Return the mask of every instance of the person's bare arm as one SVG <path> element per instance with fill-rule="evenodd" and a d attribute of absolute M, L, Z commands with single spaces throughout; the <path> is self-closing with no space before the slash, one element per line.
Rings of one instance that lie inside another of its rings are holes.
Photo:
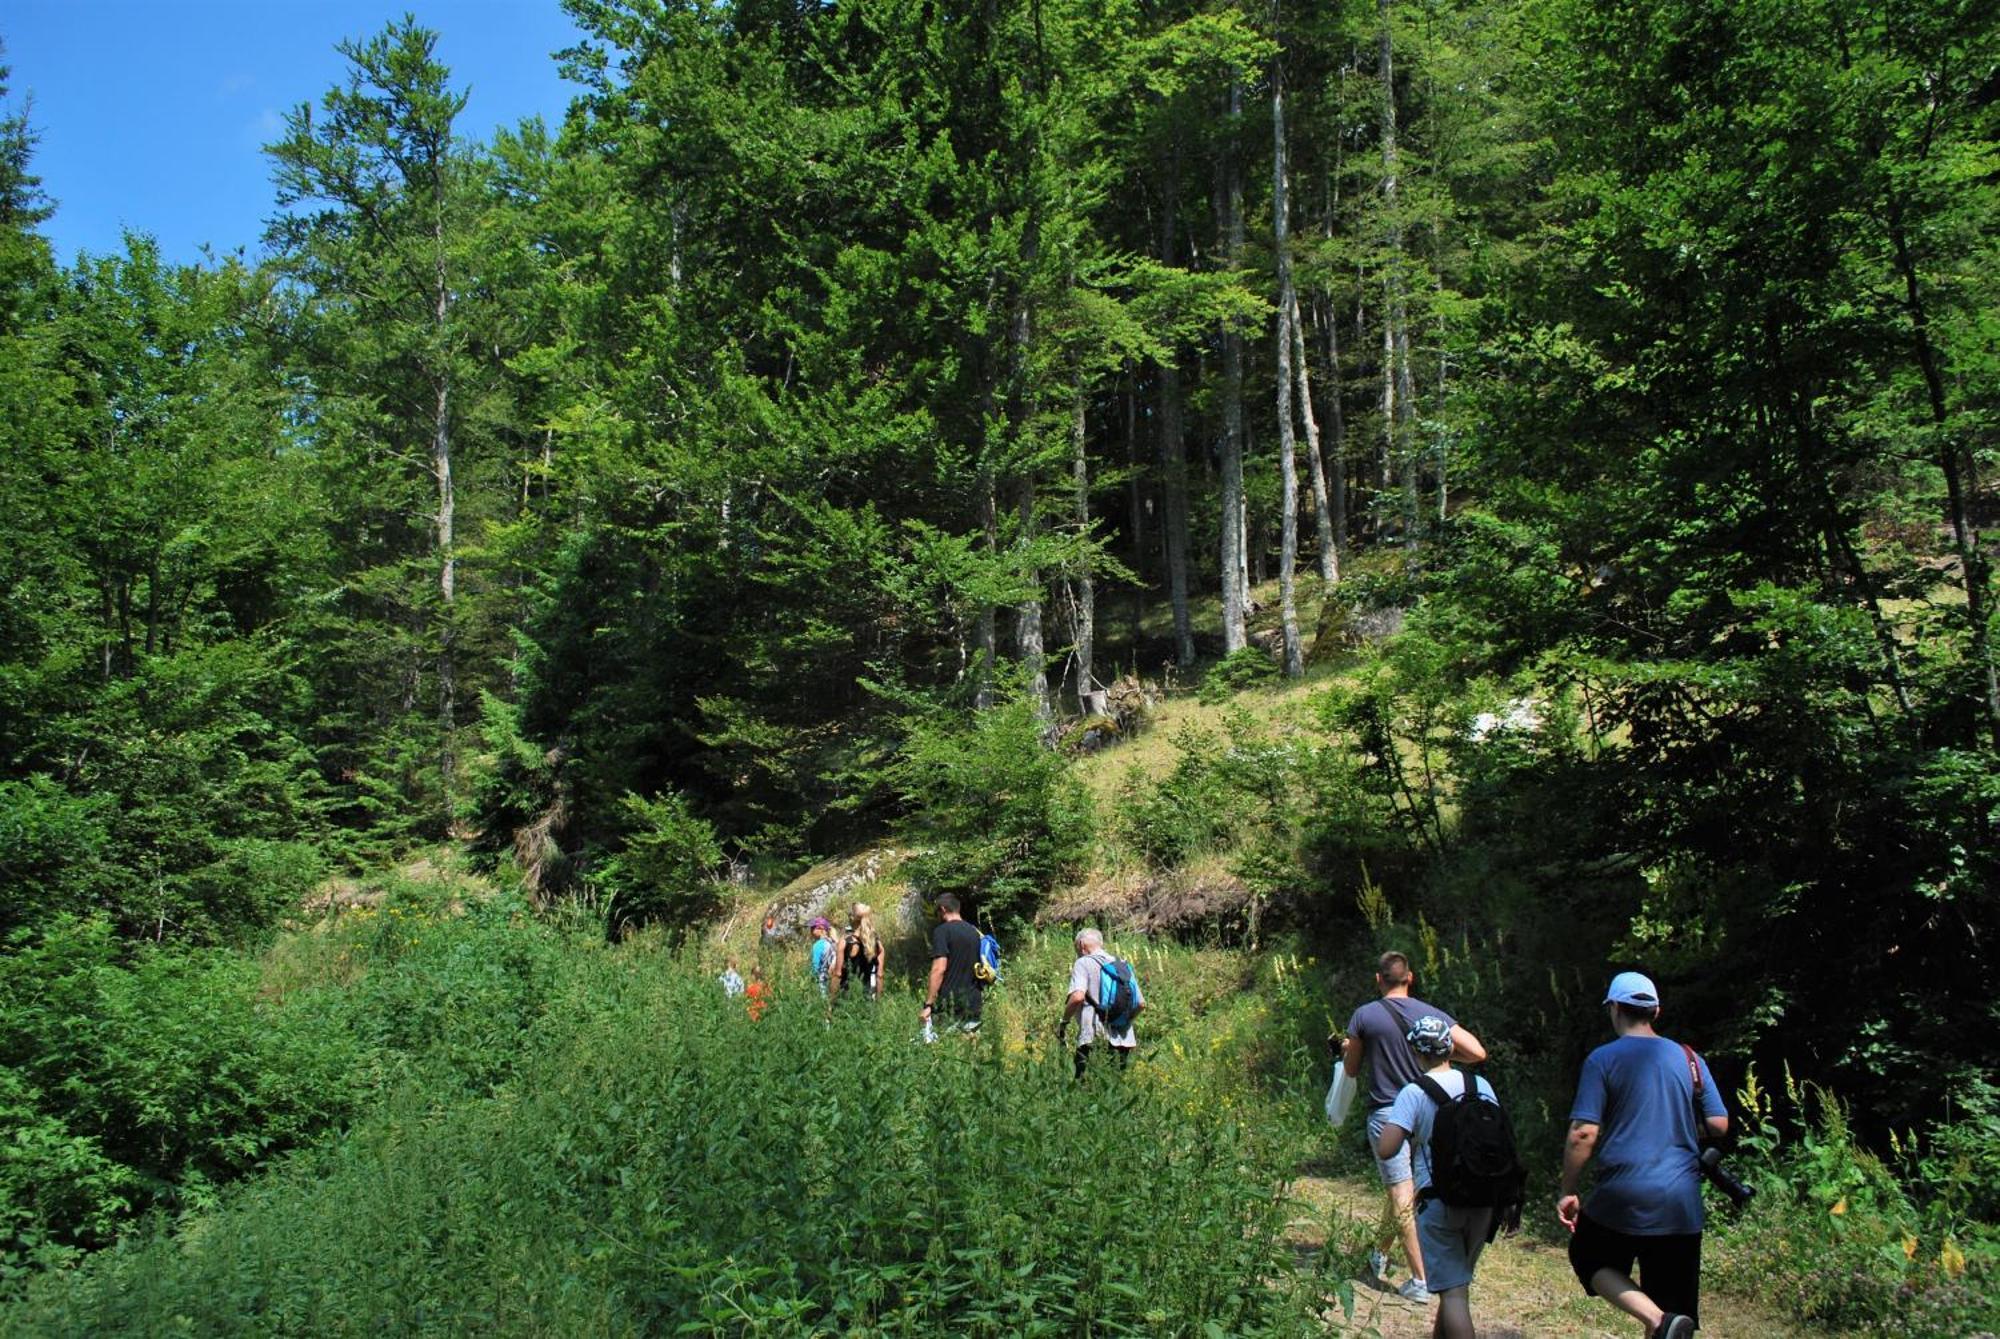
<path fill-rule="evenodd" d="M 1067 999 L 1063 1016 L 1065 1022 L 1079 1014 L 1086 1002 L 1086 992 L 1078 990 L 1070 993 Z"/>
<path fill-rule="evenodd" d="M 1578 1193 L 1582 1172 L 1593 1154 L 1600 1130 L 1597 1123 L 1573 1121 L 1570 1125 L 1565 1147 L 1560 1193 L 1557 1204 L 1558 1218 L 1573 1231 L 1581 1212 L 1581 1202 Z"/>
<path fill-rule="evenodd" d="M 932 962 L 926 999 L 926 1008 L 934 1007 L 940 994 L 946 971 L 947 959 L 943 957 L 935 957 Z"/>
<path fill-rule="evenodd" d="M 1452 1046 L 1451 1059 L 1468 1064 L 1476 1064 L 1484 1062 L 1487 1058 L 1487 1052 L 1476 1036 L 1462 1026 L 1454 1025 L 1451 1031 Z"/>
<path fill-rule="evenodd" d="M 1728 1133 L 1730 1125 L 1729 1118 L 1724 1116 L 1708 1116 L 1704 1118 L 1708 1136 L 1712 1139 L 1720 1139 L 1725 1137 Z"/>
<path fill-rule="evenodd" d="M 1393 1123 L 1385 1123 L 1382 1132 L 1377 1141 L 1375 1151 L 1378 1159 L 1386 1161 L 1396 1156 L 1401 1150 L 1408 1138 L 1408 1132 Z"/>
<path fill-rule="evenodd" d="M 1359 1037 L 1350 1035 L 1343 1042 L 1343 1066 L 1346 1074 L 1351 1078 L 1358 1078 L 1361 1070 L 1365 1046 Z"/>

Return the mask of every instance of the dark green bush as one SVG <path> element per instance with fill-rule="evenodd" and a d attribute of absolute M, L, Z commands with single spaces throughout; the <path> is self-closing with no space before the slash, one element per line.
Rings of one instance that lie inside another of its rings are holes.
<path fill-rule="evenodd" d="M 962 719 L 945 713 L 915 721 L 893 769 L 897 787 L 911 810 L 914 834 L 927 848 L 909 866 L 914 880 L 928 891 L 960 893 L 983 923 L 997 925 L 1031 917 L 1045 892 L 1079 870 L 1087 854 L 1092 826 L 1091 803 L 1060 754 L 1043 742 L 1043 724 L 1026 701 L 1015 701 Z"/>
<path fill-rule="evenodd" d="M 353 1110 L 367 1082 L 362 1049 L 333 1008 L 302 998 L 283 1008 L 262 1001 L 256 961 L 226 950 L 169 951 L 122 945 L 104 920 L 57 919 L 38 932 L 16 932 L 0 965 L 0 1105 L 10 1136 L 0 1157 L 0 1220 L 9 1230 L 0 1250 L 12 1262 L 41 1246 L 102 1246 L 124 1218 L 153 1207 L 173 1209 L 209 1202 L 214 1187 L 309 1139 Z"/>
<path fill-rule="evenodd" d="M 713 911 L 720 901 L 717 875 L 724 854 L 712 826 L 692 811 L 685 797 L 671 791 L 649 798 L 627 793 L 621 807 L 628 827 L 621 848 L 600 867 L 596 880 L 609 894 L 611 928 L 615 936 L 645 924 L 663 924 L 676 933 L 683 933 Z"/>
<path fill-rule="evenodd" d="M 1280 667 L 1268 652 L 1253 646 L 1247 646 L 1227 655 L 1210 667 L 1204 676 L 1197 693 L 1198 700 L 1206 704 L 1215 705 L 1244 690 L 1276 684 L 1280 678 Z"/>

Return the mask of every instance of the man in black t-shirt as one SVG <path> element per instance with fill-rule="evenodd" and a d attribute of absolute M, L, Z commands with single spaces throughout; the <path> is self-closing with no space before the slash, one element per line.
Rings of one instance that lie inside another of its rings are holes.
<path fill-rule="evenodd" d="M 960 1032 L 971 1035 L 979 1030 L 984 986 L 975 973 L 982 935 L 978 928 L 962 918 L 959 898 L 947 892 L 936 899 L 941 921 L 932 934 L 932 961 L 925 1005 L 921 1013 L 927 1041 L 934 1036 L 933 1019 L 941 1013 Z"/>

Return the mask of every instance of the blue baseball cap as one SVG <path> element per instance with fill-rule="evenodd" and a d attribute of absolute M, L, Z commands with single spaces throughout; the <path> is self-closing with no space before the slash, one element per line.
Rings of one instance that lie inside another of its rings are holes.
<path fill-rule="evenodd" d="M 1638 972 L 1628 971 L 1617 974 L 1610 983 L 1604 1003 L 1609 1004 L 1616 1003 L 1644 1009 L 1656 1009 L 1660 1007 L 1660 998 L 1656 987 L 1650 978 Z"/>

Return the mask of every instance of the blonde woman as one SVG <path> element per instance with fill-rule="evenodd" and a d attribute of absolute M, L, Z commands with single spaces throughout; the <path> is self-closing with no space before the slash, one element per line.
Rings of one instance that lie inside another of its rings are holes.
<path fill-rule="evenodd" d="M 855 903 L 851 910 L 849 927 L 839 946 L 830 977 L 830 993 L 837 998 L 850 985 L 856 988 L 858 997 L 877 999 L 882 992 L 885 945 L 875 926 L 872 908 L 864 903 Z"/>

